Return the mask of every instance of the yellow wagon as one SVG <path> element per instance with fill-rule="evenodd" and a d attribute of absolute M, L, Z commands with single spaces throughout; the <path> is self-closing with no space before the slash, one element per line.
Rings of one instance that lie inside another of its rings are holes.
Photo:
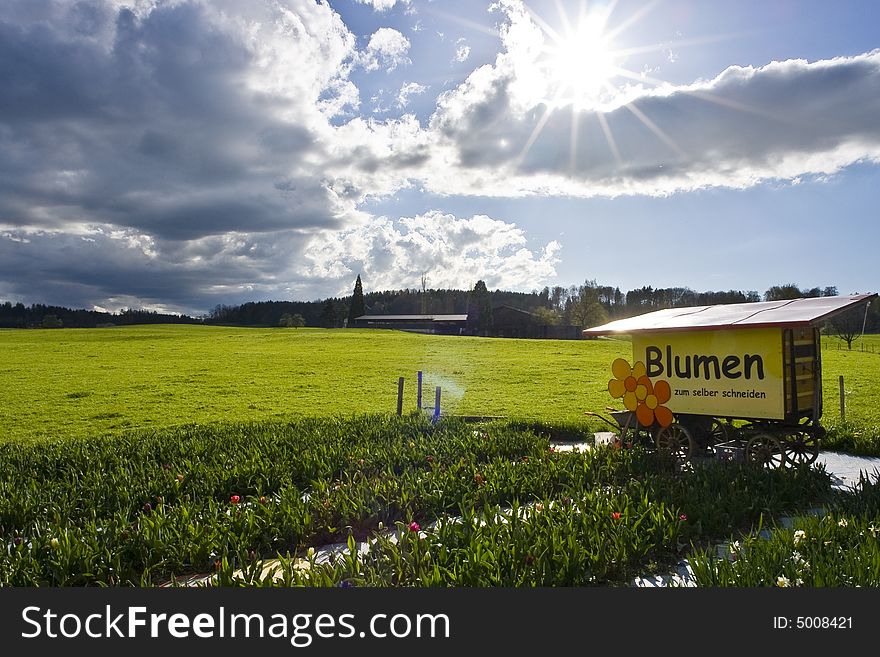
<path fill-rule="evenodd" d="M 855 295 L 665 309 L 583 330 L 585 338 L 622 333 L 632 338 L 633 362 L 617 359 L 612 365 L 609 393 L 622 401 L 625 409 L 611 413 L 619 426 L 621 442 L 646 441 L 659 449 L 674 453 L 680 460 L 688 460 L 696 451 L 721 452 L 770 467 L 813 462 L 818 455 L 820 438 L 826 433 L 819 422 L 822 415 L 822 379 L 820 325 L 841 313 L 867 306 L 876 294 Z"/>

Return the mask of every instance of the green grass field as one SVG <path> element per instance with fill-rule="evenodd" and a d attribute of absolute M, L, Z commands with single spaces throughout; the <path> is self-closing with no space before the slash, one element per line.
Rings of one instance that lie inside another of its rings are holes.
<path fill-rule="evenodd" d="M 0 330 L 0 425 L 3 439 L 60 438 L 99 435 L 129 428 L 162 427 L 182 424 L 395 412 L 398 376 L 406 377 L 405 410 L 415 409 L 416 371 L 424 371 L 426 405 L 432 405 L 434 386 L 443 387 L 443 412 L 566 422 L 586 423 L 585 410 L 601 410 L 612 401 L 606 390 L 612 360 L 617 357 L 632 358 L 628 340 L 562 341 L 495 339 L 425 335 L 373 330 L 269 329 L 169 325 L 87 330 Z M 880 425 L 876 386 L 880 378 L 880 336 L 869 336 L 847 352 L 834 338 L 823 339 L 824 423 L 834 423 L 839 417 L 838 376 L 844 374 L 849 422 Z"/>

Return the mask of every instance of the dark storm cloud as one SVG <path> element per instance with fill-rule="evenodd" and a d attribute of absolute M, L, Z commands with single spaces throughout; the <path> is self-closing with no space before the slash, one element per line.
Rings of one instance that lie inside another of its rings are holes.
<path fill-rule="evenodd" d="M 82 235 L 48 232 L 0 231 L 0 297 L 87 308 L 101 299 L 103 306 L 115 309 L 137 305 L 163 308 L 170 311 L 197 314 L 218 303 L 229 303 L 231 299 L 244 298 L 252 291 L 278 296 L 285 294 L 284 285 L 276 278 L 301 252 L 302 237 L 289 231 L 254 236 L 240 235 L 207 238 L 189 242 L 175 241 L 164 243 L 130 231 L 120 231 L 105 227 Z"/>
<path fill-rule="evenodd" d="M 284 110 L 297 108 L 297 98 L 247 90 L 256 55 L 234 31 L 219 28 L 198 2 L 158 7 L 141 17 L 124 8 L 115 13 L 102 3 L 59 3 L 35 22 L 0 20 L 0 77 L 4 90 L 0 106 L 0 187 L 11 192 L 0 201 L 0 221 L 8 225 L 56 228 L 71 222 L 111 223 L 144 231 L 160 238 L 187 239 L 234 230 L 262 232 L 298 227 L 333 227 L 340 210 L 320 179 L 303 169 L 303 158 L 316 149 L 316 138 L 309 127 L 281 116 Z M 279 192 L 278 182 L 296 180 L 296 191 Z M 71 21 L 62 20 L 64 7 Z"/>
<path fill-rule="evenodd" d="M 284 277 L 314 231 L 338 228 L 350 220 L 355 203 L 338 195 L 322 149 L 333 133 L 317 99 L 344 92 L 345 61 L 352 55 L 354 38 L 327 5 L 297 1 L 279 4 L 186 1 L 130 4 L 101 0 L 79 2 L 12 0 L 0 8 L 0 298 L 88 306 L 96 304 L 112 307 L 153 304 L 194 313 L 253 289 L 288 296 Z"/>

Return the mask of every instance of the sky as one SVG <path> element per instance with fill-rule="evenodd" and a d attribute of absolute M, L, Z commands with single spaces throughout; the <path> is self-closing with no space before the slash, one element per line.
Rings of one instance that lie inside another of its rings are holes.
<path fill-rule="evenodd" d="M 310 300 L 350 294 L 358 274 L 366 291 L 420 287 L 469 289 L 481 278 L 490 289 L 527 291 L 594 280 L 626 290 L 643 286 L 758 291 L 789 282 L 804 288 L 836 286 L 841 293 L 877 292 L 880 233 L 880 2 L 789 0 L 496 0 L 4 0 L 0 5 L 0 300 L 111 310 L 138 308 L 202 315 L 216 305 L 273 299 Z"/>

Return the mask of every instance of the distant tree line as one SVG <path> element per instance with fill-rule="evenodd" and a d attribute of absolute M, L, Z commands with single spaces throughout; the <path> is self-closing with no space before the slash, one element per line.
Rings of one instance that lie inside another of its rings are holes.
<path fill-rule="evenodd" d="M 0 328 L 93 328 L 105 325 L 159 324 L 183 324 L 200 323 L 200 319 L 182 315 L 160 313 L 153 311 L 133 309 L 125 309 L 118 313 L 112 313 L 92 310 L 74 309 L 54 305 L 34 304 L 29 306 L 19 303 L 4 302 L 0 306 Z"/>
<path fill-rule="evenodd" d="M 472 330 L 479 335 L 491 330 L 491 307 L 508 306 L 533 313 L 537 321 L 547 325 L 595 326 L 604 322 L 662 309 L 689 306 L 756 302 L 838 295 L 838 289 L 832 286 L 800 289 L 795 283 L 770 286 L 762 295 L 756 290 L 698 291 L 685 287 L 657 288 L 646 286 L 624 292 L 618 287 L 603 285 L 589 279 L 581 285 L 545 287 L 528 293 L 486 289 L 484 281 L 478 281 L 472 290 L 446 289 L 408 289 L 365 293 L 358 275 L 352 296 L 305 302 L 268 301 L 247 303 L 240 306 L 217 306 L 206 320 L 210 323 L 275 326 L 285 313 L 302 315 L 307 327 L 340 328 L 359 315 L 468 314 Z M 865 323 L 865 333 L 880 332 L 880 302 L 870 306 Z"/>
<path fill-rule="evenodd" d="M 802 289 L 792 283 L 772 286 L 761 295 L 756 290 L 696 291 L 686 287 L 658 288 L 647 286 L 626 291 L 589 280 L 580 285 L 547 287 L 527 293 L 499 290 L 489 291 L 481 280 L 470 290 L 446 289 L 410 289 L 365 293 L 359 275 L 351 296 L 308 301 L 269 301 L 249 302 L 239 305 L 217 305 L 205 317 L 197 318 L 130 309 L 115 313 L 71 309 L 46 305 L 0 304 L 0 327 L 10 328 L 49 327 L 93 327 L 105 324 L 123 325 L 153 323 L 198 323 L 249 326 L 298 326 L 340 328 L 350 323 L 350 318 L 366 314 L 470 314 L 475 332 L 485 334 L 491 327 L 491 308 L 506 306 L 528 311 L 542 324 L 589 327 L 613 320 L 666 308 L 779 300 L 804 297 L 837 296 L 837 287 Z M 880 333 L 880 303 L 875 302 L 858 319 L 849 318 L 849 325 L 863 325 L 866 333 Z"/>

